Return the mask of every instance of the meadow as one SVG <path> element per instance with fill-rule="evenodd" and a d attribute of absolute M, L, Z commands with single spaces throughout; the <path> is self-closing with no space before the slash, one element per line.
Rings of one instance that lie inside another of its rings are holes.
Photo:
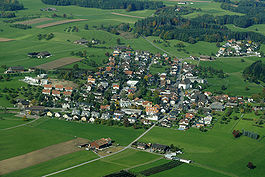
<path fill-rule="evenodd" d="M 221 124 L 218 122 L 213 129 L 203 133 L 196 129 L 192 129 L 185 131 L 180 131 L 172 129 L 156 127 L 140 140 L 146 142 L 159 143 L 168 145 L 173 144 L 183 148 L 184 154 L 180 156 L 194 161 L 194 166 L 198 169 L 194 171 L 187 171 L 188 167 L 183 172 L 184 174 L 190 173 L 189 176 L 201 176 L 195 172 L 199 169 L 206 173 L 205 169 L 210 171 L 219 173 L 219 175 L 238 176 L 248 176 L 250 177 L 261 176 L 264 172 L 263 164 L 265 161 L 263 157 L 265 146 L 265 141 L 263 140 L 259 141 L 243 136 L 237 139 L 232 136 L 232 130 L 237 121 L 232 120 L 227 124 Z M 254 170 L 249 170 L 246 166 L 249 161 L 253 162 L 257 168 Z M 171 174 L 180 174 L 179 176 L 185 176 L 178 173 L 180 168 L 186 168 L 185 166 L 170 170 L 176 172 Z M 245 129 L 252 130 L 252 126 L 245 125 Z M 160 174 L 161 177 L 163 173 L 167 176 L 171 173 L 167 171 Z M 241 128 L 240 123 L 234 128 L 236 129 Z M 262 136 L 265 132 L 262 128 Z M 204 170 L 200 169 L 204 167 Z"/>
<path fill-rule="evenodd" d="M 260 60 L 260 58 L 254 57 L 248 58 L 244 58 L 244 62 L 241 61 L 242 58 L 238 58 L 236 57 L 234 58 L 218 58 L 214 61 L 209 62 L 205 61 L 200 61 L 199 65 L 205 67 L 212 67 L 219 70 L 222 69 L 225 73 L 229 74 L 227 75 L 229 76 L 223 79 L 211 78 L 207 78 L 207 82 L 209 83 L 209 87 L 205 90 L 211 91 L 212 92 L 221 90 L 222 85 L 225 85 L 227 89 L 222 91 L 230 95 L 250 96 L 253 94 L 258 93 L 262 91 L 262 82 L 261 85 L 260 85 L 243 80 L 245 79 L 242 77 L 242 73 L 245 68 L 249 66 L 254 62 L 258 60 Z"/>
<path fill-rule="evenodd" d="M 7 128 L 13 127 L 18 125 L 27 123 L 27 121 L 23 121 L 21 117 L 17 117 L 13 114 L 9 113 L 0 113 L 0 131 Z M 28 119 L 28 121 L 31 121 L 31 119 Z"/>

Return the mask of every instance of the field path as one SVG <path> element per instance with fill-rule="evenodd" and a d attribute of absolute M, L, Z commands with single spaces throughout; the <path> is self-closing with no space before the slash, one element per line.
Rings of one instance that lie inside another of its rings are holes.
<path fill-rule="evenodd" d="M 78 138 L 65 142 L 49 146 L 29 153 L 14 157 L 0 161 L 0 176 L 11 172 L 25 168 L 44 162 L 60 156 L 78 151 L 82 150 L 83 149 L 77 147 L 78 144 L 87 143 L 88 143 L 88 140 L 80 138 Z"/>
<path fill-rule="evenodd" d="M 72 19 L 70 20 L 63 20 L 50 23 L 37 26 L 35 27 L 38 28 L 44 28 L 58 25 L 63 24 L 69 23 L 82 21 L 86 21 L 88 19 Z"/>
<path fill-rule="evenodd" d="M 144 19 L 145 17 L 136 16 L 123 14 L 118 13 L 114 12 L 110 13 L 112 14 L 122 16 L 128 17 L 137 18 Z"/>
<path fill-rule="evenodd" d="M 15 24 L 19 24 L 30 25 L 43 22 L 53 20 L 52 18 L 35 18 L 37 19 L 28 20 L 20 22 L 16 22 Z"/>
<path fill-rule="evenodd" d="M 12 129 L 23 126 L 27 125 L 34 122 L 38 120 L 40 118 L 36 118 L 36 119 L 24 124 L 22 124 L 15 126 L 3 129 L 0 129 L 1 130 L 3 131 Z M 1 173 L 1 172 L 0 171 L 0 173 Z"/>
<path fill-rule="evenodd" d="M 3 38 L 0 37 L 0 42 L 4 42 L 13 41 L 15 39 Z"/>
<path fill-rule="evenodd" d="M 82 60 L 82 58 L 70 57 L 65 57 L 67 58 L 63 58 L 59 59 L 46 63 L 36 66 L 36 68 L 38 68 L 46 70 L 50 70 L 61 67 L 67 65 L 77 62 Z"/>

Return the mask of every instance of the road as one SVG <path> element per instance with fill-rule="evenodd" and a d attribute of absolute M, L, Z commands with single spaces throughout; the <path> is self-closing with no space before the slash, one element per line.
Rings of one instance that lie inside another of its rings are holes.
<path fill-rule="evenodd" d="M 8 130 L 12 129 L 23 126 L 27 125 L 34 122 L 38 120 L 40 118 L 37 118 L 27 123 L 18 125 L 16 126 L 11 127 L 3 129 L 0 129 L 0 130 L 5 131 L 3 130 Z"/>
<path fill-rule="evenodd" d="M 106 156 L 102 156 L 96 159 L 91 160 L 86 162 L 84 162 L 80 164 L 70 167 L 54 172 L 43 176 L 44 177 L 52 176 L 53 175 L 67 171 L 81 166 L 94 162 L 98 160 L 100 160 L 107 157 L 112 156 L 126 150 L 126 149 L 130 148 L 133 143 L 137 141 L 150 131 L 152 129 L 155 127 L 155 124 L 153 125 L 147 130 L 143 133 L 137 138 L 128 145 L 122 149 L 118 151 Z"/>

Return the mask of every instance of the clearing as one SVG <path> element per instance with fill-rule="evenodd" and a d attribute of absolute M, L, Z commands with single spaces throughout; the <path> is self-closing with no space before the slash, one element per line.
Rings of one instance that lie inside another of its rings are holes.
<path fill-rule="evenodd" d="M 50 23 L 37 26 L 35 27 L 40 28 L 44 28 L 58 25 L 63 24 L 74 22 L 85 21 L 88 19 L 73 19 L 71 20 L 63 20 L 55 22 Z"/>
<path fill-rule="evenodd" d="M 52 18 L 37 18 L 35 19 L 30 20 L 19 22 L 14 23 L 16 24 L 20 24 L 29 25 L 39 23 L 46 21 L 53 20 Z"/>
<path fill-rule="evenodd" d="M 70 64 L 77 62 L 81 60 L 82 60 L 82 58 L 66 57 L 67 58 L 63 58 L 56 60 L 37 66 L 37 68 L 46 70 L 50 70 L 54 69 Z"/>
<path fill-rule="evenodd" d="M 1 175 L 15 171 L 21 169 L 35 165 L 52 159 L 60 156 L 78 151 L 82 150 L 83 149 L 77 147 L 78 144 L 87 143 L 88 143 L 88 140 L 80 138 L 78 138 L 69 141 L 53 145 L 22 155 L 7 159 L 0 161 L 0 175 Z"/>

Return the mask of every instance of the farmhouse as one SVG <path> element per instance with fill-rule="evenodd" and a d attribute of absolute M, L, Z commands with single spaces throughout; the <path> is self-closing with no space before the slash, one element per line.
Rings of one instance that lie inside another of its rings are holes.
<path fill-rule="evenodd" d="M 153 151 L 166 152 L 168 149 L 169 151 L 169 146 L 165 145 L 157 144 L 152 144 L 152 146 L 151 146 Z"/>
<path fill-rule="evenodd" d="M 191 85 L 191 81 L 190 80 L 186 78 L 187 79 L 182 80 L 178 86 L 178 88 L 187 89 L 189 89 L 191 87 L 190 83 Z"/>
<path fill-rule="evenodd" d="M 24 72 L 25 70 L 25 68 L 21 66 L 12 66 L 14 67 L 9 67 L 7 71 L 5 71 L 5 74 L 11 73 Z"/>
<path fill-rule="evenodd" d="M 28 53 L 28 56 L 34 58 L 47 58 L 51 56 L 52 56 L 49 52 L 45 51 L 41 52 L 34 52 Z"/>
<path fill-rule="evenodd" d="M 83 45 L 88 43 L 89 42 L 85 39 L 82 39 L 74 41 L 74 44 L 78 44 Z"/>
<path fill-rule="evenodd" d="M 214 58 L 210 56 L 207 56 L 201 55 L 200 58 L 201 61 L 209 61 L 214 60 Z"/>
<path fill-rule="evenodd" d="M 111 146 L 112 142 L 113 141 L 109 138 L 102 138 L 98 140 L 96 140 L 94 141 L 89 144 L 90 148 L 97 149 L 95 150 L 100 150 L 106 147 Z"/>

